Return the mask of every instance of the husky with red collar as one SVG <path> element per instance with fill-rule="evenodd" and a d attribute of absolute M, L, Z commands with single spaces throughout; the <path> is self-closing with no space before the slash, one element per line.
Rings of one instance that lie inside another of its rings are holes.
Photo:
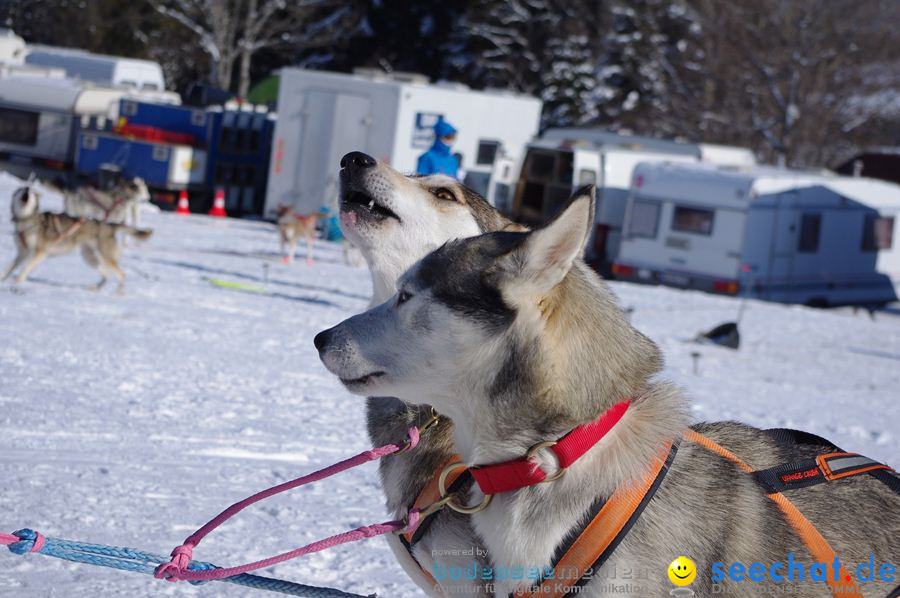
<path fill-rule="evenodd" d="M 442 175 L 407 176 L 361 152 L 352 152 L 342 159 L 340 177 L 341 186 L 340 223 L 343 233 L 361 252 L 370 270 L 373 288 L 372 305 L 377 305 L 396 293 L 396 281 L 405 270 L 430 251 L 449 240 L 468 237 L 495 230 L 524 230 L 520 226 L 503 217 L 482 197 L 450 177 Z M 485 564 L 483 545 L 471 529 L 468 518 L 450 511 L 438 513 L 414 538 L 391 537 L 389 541 L 399 561 L 413 580 L 430 595 L 439 595 L 436 585 L 447 595 L 465 589 L 468 595 L 478 595 L 485 587 L 466 579 L 432 579 L 434 567 L 448 571 L 453 567 L 467 567 L 474 561 Z M 449 419 L 442 417 L 424 433 L 417 451 L 381 461 L 380 472 L 389 512 L 401 517 L 455 453 Z M 427 407 L 418 407 L 393 398 L 369 397 L 367 404 L 368 434 L 377 446 L 403 438 L 409 426 L 429 421 L 431 410 Z"/>
<path fill-rule="evenodd" d="M 765 431 L 730 422 L 689 426 L 687 398 L 680 391 L 656 378 L 663 361 L 657 346 L 629 324 L 611 291 L 579 258 L 593 222 L 593 189 L 580 190 L 552 222 L 533 232 L 496 232 L 448 242 L 415 264 L 397 283 L 398 291 L 384 303 L 323 332 L 314 339 L 324 365 L 352 392 L 363 396 L 390 395 L 408 402 L 428 403 L 452 419 L 454 446 L 478 487 L 468 499 L 474 531 L 485 542 L 496 595 L 602 596 L 612 592 L 634 596 L 660 596 L 674 589 L 666 570 L 676 557 L 686 554 L 697 568 L 691 590 L 700 597 L 715 594 L 714 583 L 731 595 L 756 596 L 761 585 L 747 576 L 715 578 L 716 564 L 727 573 L 733 563 L 759 563 L 769 586 L 805 595 L 896 596 L 900 589 L 896 575 L 857 578 L 859 564 L 900 562 L 900 480 L 888 467 L 829 445 L 824 439 L 793 431 Z M 613 570 L 645 573 L 631 583 L 614 582 Z M 786 578 L 788 560 L 805 565 L 805 577 Z"/>

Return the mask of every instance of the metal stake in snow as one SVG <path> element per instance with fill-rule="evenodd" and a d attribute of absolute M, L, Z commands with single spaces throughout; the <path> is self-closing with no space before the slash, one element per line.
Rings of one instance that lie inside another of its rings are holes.
<path fill-rule="evenodd" d="M 693 363 L 693 374 L 698 376 L 699 372 L 699 360 L 701 356 L 701 353 L 697 351 L 692 351 L 691 355 Z"/>

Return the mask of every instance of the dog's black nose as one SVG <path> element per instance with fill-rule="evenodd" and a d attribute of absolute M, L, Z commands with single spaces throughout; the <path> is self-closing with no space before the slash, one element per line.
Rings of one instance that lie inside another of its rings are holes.
<path fill-rule="evenodd" d="M 374 158 L 362 152 L 356 151 L 347 154 L 341 159 L 340 164 L 341 168 L 360 169 L 369 168 L 375 166 L 377 162 Z"/>
<path fill-rule="evenodd" d="M 329 339 L 331 335 L 331 329 L 329 329 L 321 332 L 316 335 L 314 339 L 314 344 L 317 350 L 321 352 L 328 343 Z"/>

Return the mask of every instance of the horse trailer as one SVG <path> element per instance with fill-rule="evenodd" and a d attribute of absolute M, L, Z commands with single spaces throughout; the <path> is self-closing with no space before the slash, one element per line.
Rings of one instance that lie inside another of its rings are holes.
<path fill-rule="evenodd" d="M 878 180 L 768 168 L 728 168 L 705 164 L 667 164 L 649 163 L 636 166 L 624 224 L 624 233 L 619 255 L 612 269 L 617 278 L 751 297 L 780 302 L 825 306 L 851 304 L 883 304 L 896 300 L 900 274 L 900 250 L 894 243 L 900 206 L 900 186 Z"/>
<path fill-rule="evenodd" d="M 431 84 L 421 75 L 359 71 L 353 75 L 285 68 L 280 71 L 278 112 L 270 163 L 265 215 L 270 217 L 280 205 L 290 206 L 299 213 L 316 212 L 323 206 L 334 207 L 337 201 L 340 158 L 349 151 L 360 150 L 390 164 L 399 171 L 414 172 L 418 155 L 427 151 L 433 142 L 433 126 L 442 117 L 459 129 L 452 151 L 461 153 L 466 184 L 484 195 L 489 195 L 494 163 L 499 156 L 518 156 L 538 130 L 542 103 L 535 98 L 501 91 L 474 91 L 462 85 L 446 83 Z"/>

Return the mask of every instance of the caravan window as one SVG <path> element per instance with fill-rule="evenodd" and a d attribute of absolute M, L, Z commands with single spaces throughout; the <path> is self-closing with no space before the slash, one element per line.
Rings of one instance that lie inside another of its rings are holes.
<path fill-rule="evenodd" d="M 0 142 L 24 145 L 35 145 L 37 141 L 38 129 L 39 113 L 21 110 L 6 108 L 0 108 Z"/>
<path fill-rule="evenodd" d="M 797 252 L 801 253 L 813 253 L 818 251 L 821 222 L 821 214 L 813 213 L 804 213 L 801 217 L 800 235 L 799 235 Z"/>
<path fill-rule="evenodd" d="M 635 200 L 632 205 L 628 233 L 632 237 L 656 238 L 661 204 L 655 201 Z"/>
<path fill-rule="evenodd" d="M 498 141 L 494 141 L 480 140 L 476 156 L 476 164 L 481 165 L 492 165 L 495 160 L 500 144 Z"/>
<path fill-rule="evenodd" d="M 894 217 L 880 217 L 872 215 L 866 215 L 864 223 L 864 227 L 862 241 L 862 251 L 872 252 L 880 250 L 891 249 L 894 224 Z"/>
<path fill-rule="evenodd" d="M 714 211 L 680 206 L 675 206 L 671 228 L 676 231 L 705 235 L 711 235 L 713 226 L 714 215 Z"/>

